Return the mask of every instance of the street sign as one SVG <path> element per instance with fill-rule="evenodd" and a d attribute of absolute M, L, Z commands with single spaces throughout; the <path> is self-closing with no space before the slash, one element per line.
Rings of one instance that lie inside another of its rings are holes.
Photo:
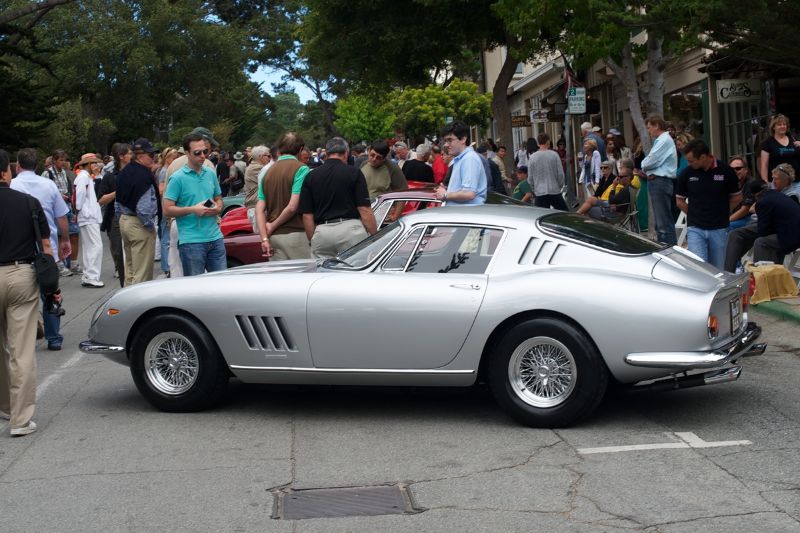
<path fill-rule="evenodd" d="M 532 123 L 545 123 L 549 122 L 548 111 L 547 109 L 534 109 L 530 111 L 530 119 Z"/>
<path fill-rule="evenodd" d="M 716 82 L 718 101 L 720 103 L 732 103 L 759 100 L 761 96 L 761 82 L 757 79 L 723 79 Z"/>
<path fill-rule="evenodd" d="M 582 87 L 569 87 L 567 94 L 567 114 L 573 114 L 578 115 L 586 113 L 586 90 Z"/>
<path fill-rule="evenodd" d="M 511 117 L 512 127 L 519 128 L 524 127 L 528 127 L 531 125 L 531 121 L 529 117 L 525 115 L 515 115 Z"/>

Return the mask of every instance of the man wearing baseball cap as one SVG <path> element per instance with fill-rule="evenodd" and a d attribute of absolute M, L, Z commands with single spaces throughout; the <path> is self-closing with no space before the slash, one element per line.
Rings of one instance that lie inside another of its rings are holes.
<path fill-rule="evenodd" d="M 132 147 L 134 158 L 117 176 L 117 190 L 115 212 L 120 214 L 120 230 L 125 258 L 125 286 L 152 280 L 155 251 L 156 232 L 159 212 L 159 200 L 157 187 L 151 170 L 154 160 L 155 149 L 147 138 L 140 138 L 135 141 Z"/>

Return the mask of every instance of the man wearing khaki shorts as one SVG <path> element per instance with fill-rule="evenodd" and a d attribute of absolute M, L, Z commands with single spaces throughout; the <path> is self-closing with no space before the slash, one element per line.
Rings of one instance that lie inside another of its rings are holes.
<path fill-rule="evenodd" d="M 298 211 L 300 194 L 304 180 L 310 169 L 298 160 L 297 156 L 304 147 L 303 139 L 294 132 L 288 132 L 279 139 L 278 146 L 281 155 L 263 179 L 258 191 L 258 200 L 256 206 L 256 220 L 261 238 L 262 252 L 273 261 L 310 258 L 311 254 L 309 243 Z"/>
<path fill-rule="evenodd" d="M 325 258 L 334 257 L 340 252 L 349 248 L 377 231 L 375 218 L 370 207 L 369 194 L 365 177 L 360 169 L 347 165 L 348 153 L 348 144 L 342 137 L 335 137 L 326 143 L 327 157 L 323 165 L 311 171 L 304 181 L 301 192 L 299 211 L 302 215 L 306 235 L 311 242 L 311 253 L 314 258 Z"/>

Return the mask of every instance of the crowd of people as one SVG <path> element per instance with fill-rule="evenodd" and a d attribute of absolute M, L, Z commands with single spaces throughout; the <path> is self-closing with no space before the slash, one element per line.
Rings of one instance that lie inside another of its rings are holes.
<path fill-rule="evenodd" d="M 0 365 L 0 418 L 9 419 L 13 437 L 35 432 L 35 340 L 39 301 L 44 305 L 42 332 L 49 350 L 61 350 L 60 307 L 52 304 L 54 295 L 40 292 L 32 265 L 37 253 L 54 256 L 61 277 L 80 273 L 82 287 L 100 289 L 105 232 L 120 287 L 153 280 L 157 261 L 163 277 L 192 276 L 226 269 L 226 253 L 219 222 L 225 196 L 242 194 L 254 232 L 260 236 L 263 255 L 273 261 L 333 257 L 378 230 L 370 202 L 385 192 L 407 189 L 409 181 L 431 183 L 437 198 L 452 206 L 485 204 L 489 192 L 505 194 L 540 207 L 569 211 L 564 194 L 568 163 L 564 140 L 554 141 L 544 132 L 515 153 L 513 173 L 505 166 L 506 148 L 491 141 L 471 142 L 469 126 L 458 120 L 446 124 L 435 143 L 429 140 L 411 149 L 404 141 L 351 145 L 337 136 L 312 152 L 297 133 L 287 132 L 272 146 L 260 145 L 234 152 L 221 151 L 211 130 L 199 126 L 184 137 L 180 146 L 159 150 L 146 138 L 114 144 L 107 158 L 86 152 L 72 166 L 65 150 L 55 150 L 41 165 L 36 149 L 21 149 L 13 166 L 6 151 L 0 151 L 0 343 L 9 360 Z M 770 136 L 761 146 L 757 176 L 751 176 L 745 157 L 736 155 L 724 162 L 713 155 L 704 141 L 672 127 L 659 116 L 649 116 L 645 123 L 653 145 L 646 155 L 638 141 L 629 149 L 620 131 L 613 128 L 606 134 L 588 122 L 581 125 L 583 150 L 578 161 L 584 200 L 577 213 L 612 222 L 636 210 L 636 197 L 649 197 L 657 239 L 676 245 L 676 209 L 687 214 L 688 249 L 704 260 L 732 272 L 739 268 L 742 256 L 752 247 L 755 261 L 781 262 L 784 255 L 800 247 L 800 141 L 791 135 L 788 117 L 777 115 L 769 122 Z"/>

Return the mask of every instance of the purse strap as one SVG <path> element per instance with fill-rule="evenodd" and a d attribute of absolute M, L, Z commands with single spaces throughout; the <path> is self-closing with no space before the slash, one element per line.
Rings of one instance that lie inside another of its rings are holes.
<path fill-rule="evenodd" d="M 41 246 L 42 238 L 39 225 L 39 218 L 38 211 L 36 205 L 32 196 L 29 196 L 27 200 L 29 207 L 31 211 L 34 229 L 34 233 L 36 238 L 35 244 L 36 254 L 42 254 Z"/>

